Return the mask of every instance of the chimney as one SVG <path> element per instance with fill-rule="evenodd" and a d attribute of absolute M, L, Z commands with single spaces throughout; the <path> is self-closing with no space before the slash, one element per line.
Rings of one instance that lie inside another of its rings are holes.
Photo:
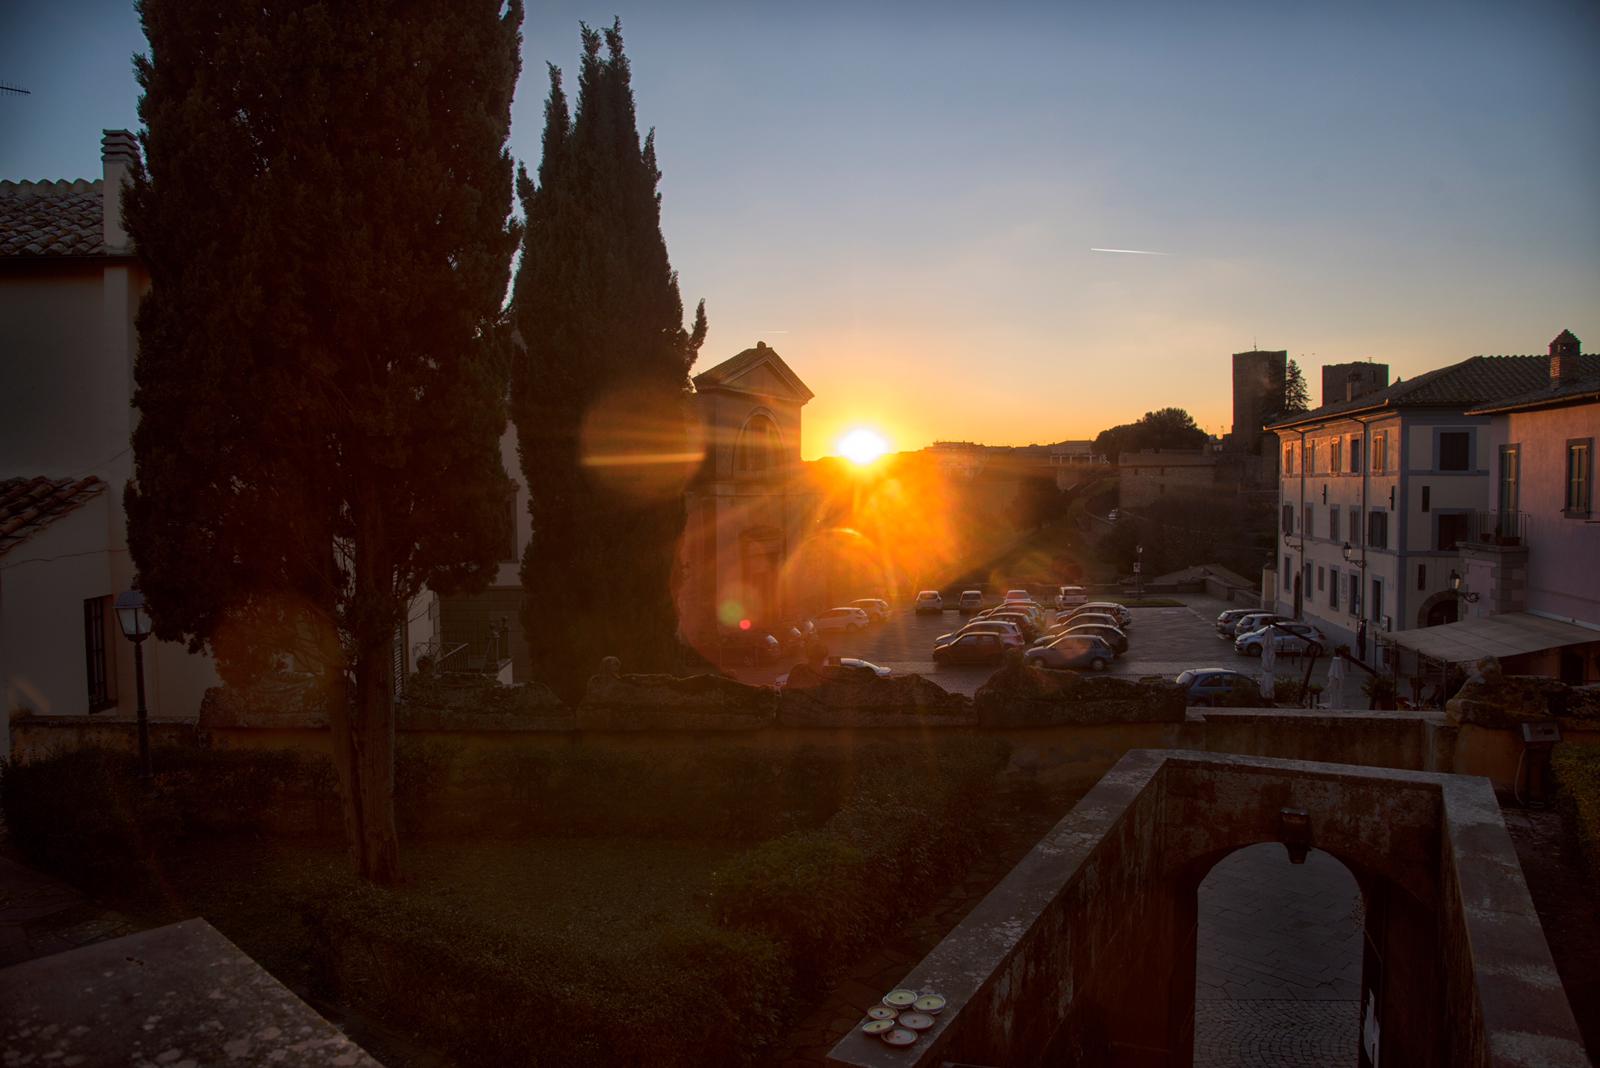
<path fill-rule="evenodd" d="M 1568 330 L 1564 330 L 1549 344 L 1550 382 L 1552 387 L 1562 386 L 1579 378 L 1579 356 L 1581 345 L 1580 340 Z"/>
<path fill-rule="evenodd" d="M 124 228 L 121 208 L 123 183 L 139 160 L 137 141 L 127 130 L 104 130 L 102 141 L 103 181 L 103 241 L 107 255 L 127 254 L 131 252 L 131 239 Z"/>

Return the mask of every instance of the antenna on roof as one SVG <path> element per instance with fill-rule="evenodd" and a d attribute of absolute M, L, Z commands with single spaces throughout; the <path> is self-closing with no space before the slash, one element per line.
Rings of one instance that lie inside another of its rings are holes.
<path fill-rule="evenodd" d="M 5 82 L 0 82 L 0 92 L 22 95 L 31 95 L 31 91 L 24 88 L 18 87 Z"/>

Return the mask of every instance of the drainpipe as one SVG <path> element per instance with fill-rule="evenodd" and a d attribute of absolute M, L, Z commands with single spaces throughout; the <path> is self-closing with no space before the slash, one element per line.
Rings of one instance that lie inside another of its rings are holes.
<path fill-rule="evenodd" d="M 1362 428 L 1361 509 L 1363 527 L 1360 531 L 1360 588 L 1358 601 L 1369 621 L 1373 623 L 1369 599 L 1370 585 L 1368 553 L 1369 534 L 1371 529 L 1369 502 L 1369 488 L 1372 458 L 1371 447 L 1370 421 L 1357 417 L 1357 421 Z M 1377 646 L 1377 632 L 1375 626 L 1369 626 L 1368 630 L 1372 641 L 1372 647 L 1375 653 Z M 1357 615 L 1358 632 L 1362 617 Z M 1366 657 L 1366 648 L 1359 651 Z"/>
<path fill-rule="evenodd" d="M 1299 429 L 1300 492 L 1299 513 L 1298 517 L 1301 527 L 1296 582 L 1303 582 L 1305 571 L 1305 542 L 1310 533 L 1304 526 L 1305 514 L 1306 484 L 1305 441 L 1307 430 Z M 1300 595 L 1295 602 L 1295 617 L 1298 621 L 1303 618 L 1303 604 L 1310 591 L 1302 586 Z"/>

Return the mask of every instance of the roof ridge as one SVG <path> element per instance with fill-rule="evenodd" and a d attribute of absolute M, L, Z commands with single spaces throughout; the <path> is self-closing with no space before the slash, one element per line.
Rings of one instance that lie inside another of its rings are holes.
<path fill-rule="evenodd" d="M 64 195 L 72 193 L 96 192 L 103 188 L 103 179 L 90 179 L 86 178 L 70 179 L 55 179 L 16 180 L 10 179 L 0 180 L 0 193 L 11 195 L 32 193 L 42 195 Z"/>

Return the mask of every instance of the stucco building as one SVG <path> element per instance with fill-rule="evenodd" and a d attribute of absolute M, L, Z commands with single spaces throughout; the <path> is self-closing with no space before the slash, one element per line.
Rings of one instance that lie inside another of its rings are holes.
<path fill-rule="evenodd" d="M 130 436 L 137 414 L 131 403 L 137 307 L 150 282 L 121 223 L 121 182 L 137 156 L 137 144 L 127 131 L 107 131 L 102 142 L 103 176 L 89 181 L 0 181 L 0 323 L 4 324 L 5 358 L 0 363 L 0 697 L 4 714 L 132 714 L 135 692 L 132 650 L 116 625 L 110 602 L 133 583 L 122 503 L 123 488 L 132 474 Z M 182 645 L 151 640 L 144 649 L 146 700 L 153 715 L 193 716 L 206 687 L 217 681 L 210 659 L 189 654 Z"/>
<path fill-rule="evenodd" d="M 1312 621 L 1335 641 L 1357 649 L 1362 636 L 1370 660 L 1377 633 L 1454 622 L 1460 599 L 1450 580 L 1459 565 L 1461 544 L 1476 537 L 1486 515 L 1497 450 L 1486 405 L 1524 395 L 1547 385 L 1550 364 L 1546 356 L 1478 356 L 1272 425 L 1280 446 L 1278 611 Z M 1593 357 L 1584 356 L 1584 374 L 1600 370 Z"/>

